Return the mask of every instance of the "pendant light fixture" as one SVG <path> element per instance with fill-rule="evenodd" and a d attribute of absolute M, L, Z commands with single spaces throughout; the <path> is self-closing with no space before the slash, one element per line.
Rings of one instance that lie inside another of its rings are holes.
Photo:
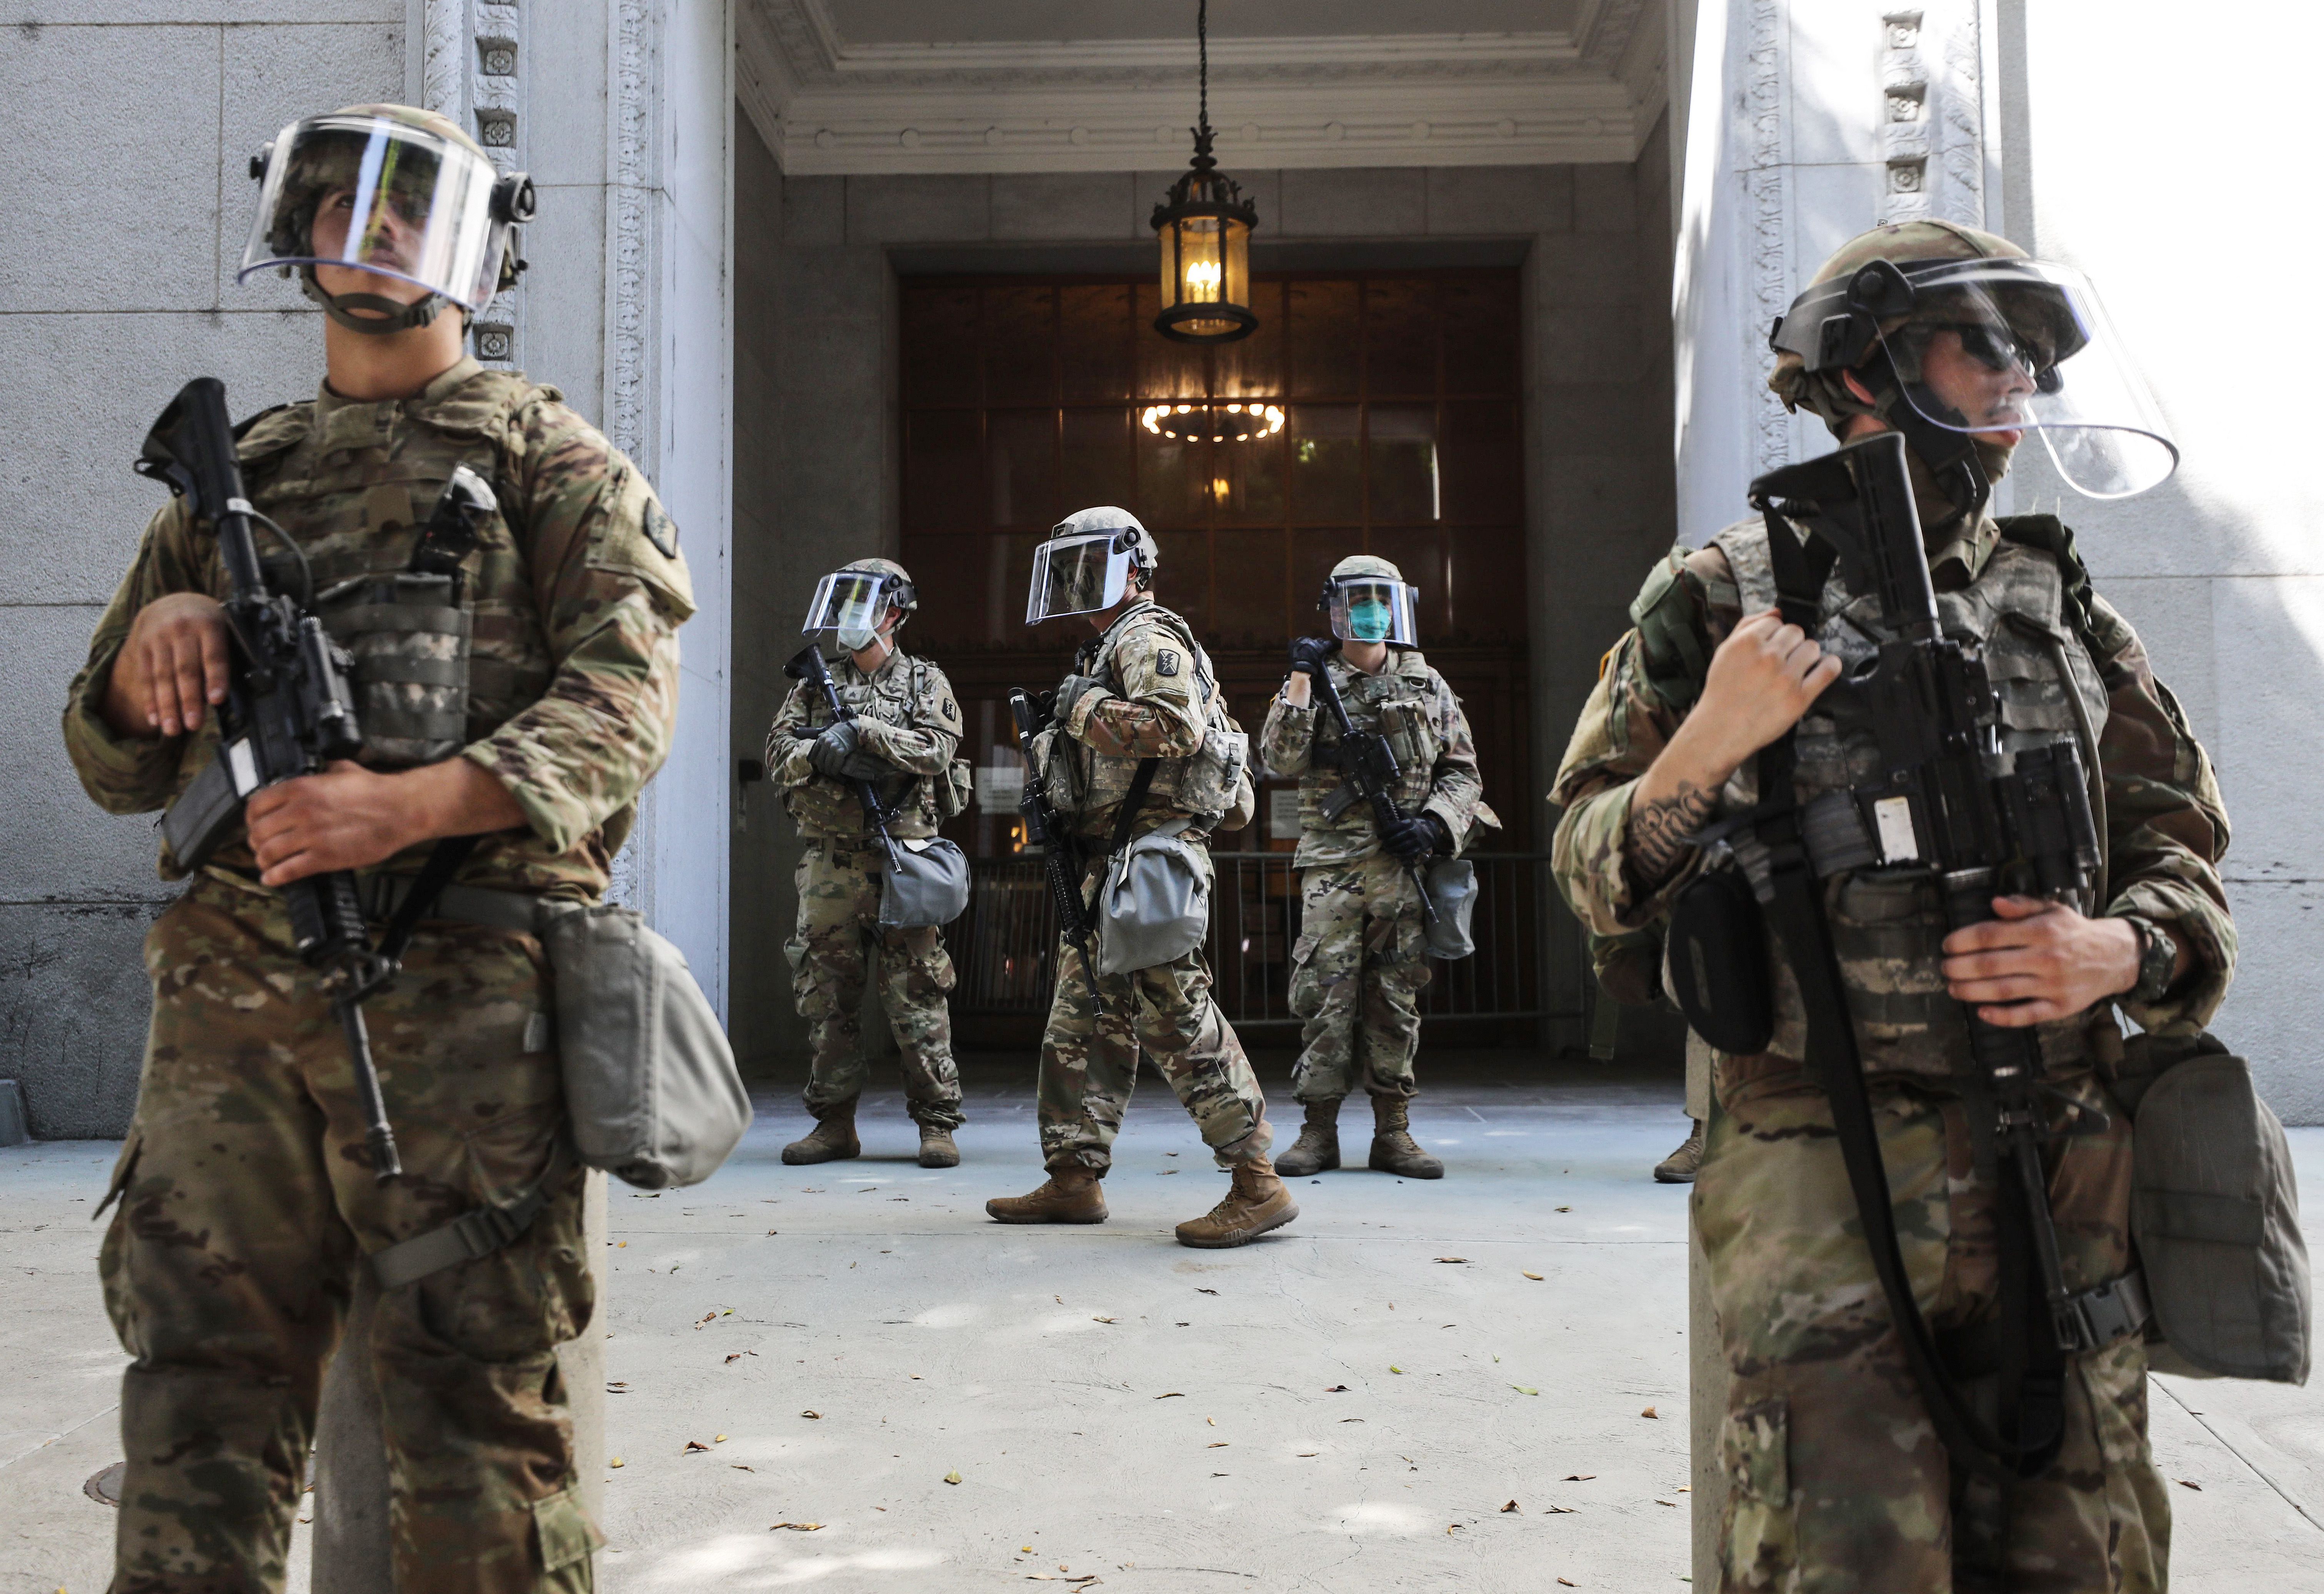
<path fill-rule="evenodd" d="M 1258 222 L 1255 204 L 1241 196 L 1239 185 L 1218 170 L 1212 152 L 1213 134 L 1207 118 L 1207 0 L 1198 0 L 1198 45 L 1200 61 L 1198 124 L 1194 130 L 1194 153 L 1189 170 L 1173 187 L 1151 217 L 1160 244 L 1160 310 L 1153 325 L 1163 336 L 1190 344 L 1220 344 L 1244 338 L 1258 327 L 1258 316 L 1250 309 L 1249 237 Z"/>

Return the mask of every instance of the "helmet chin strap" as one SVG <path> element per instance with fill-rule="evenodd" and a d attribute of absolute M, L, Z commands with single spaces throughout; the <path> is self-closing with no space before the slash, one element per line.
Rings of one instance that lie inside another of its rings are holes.
<path fill-rule="evenodd" d="M 419 300 L 408 304 L 376 294 L 362 292 L 334 294 L 321 286 L 311 265 L 300 270 L 303 294 L 320 306 L 329 319 L 353 331 L 370 336 L 385 336 L 428 327 L 451 301 L 440 293 L 430 292 Z M 355 311 L 376 312 L 364 316 Z"/>
<path fill-rule="evenodd" d="M 1885 353 L 1859 368 L 1868 378 L 1881 418 L 1901 433 L 1947 501 L 1954 507 L 1955 514 L 1939 526 L 1924 527 L 1924 532 L 1932 533 L 1963 521 L 1973 521 L 1991 500 L 1992 484 L 1972 435 L 1930 421 L 1904 388 Z M 1925 402 L 1934 408 L 1941 403 L 1924 387 L 1919 390 Z"/>

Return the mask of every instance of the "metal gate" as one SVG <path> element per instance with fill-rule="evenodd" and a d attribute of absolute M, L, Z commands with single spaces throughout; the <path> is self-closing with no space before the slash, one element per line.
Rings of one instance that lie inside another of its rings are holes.
<path fill-rule="evenodd" d="M 1476 866 L 1480 889 L 1471 926 L 1476 951 L 1469 959 L 1434 963 L 1434 977 L 1420 996 L 1424 1019 L 1529 1027 L 1532 1021 L 1573 1015 L 1552 1009 L 1544 908 L 1554 903 L 1546 852 L 1476 852 L 1466 855 Z M 1038 858 L 973 860 L 970 906 L 946 932 L 959 977 L 953 1009 L 961 1018 L 1047 1015 L 1058 930 Z M 1292 952 L 1301 930 L 1298 874 L 1286 852 L 1213 852 L 1216 882 L 1208 948 L 1217 1001 L 1237 1029 L 1296 1028 L 1287 999 Z"/>

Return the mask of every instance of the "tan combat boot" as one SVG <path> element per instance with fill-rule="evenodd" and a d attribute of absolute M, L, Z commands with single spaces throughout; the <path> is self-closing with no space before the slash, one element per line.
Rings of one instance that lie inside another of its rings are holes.
<path fill-rule="evenodd" d="M 807 1136 L 785 1147 L 780 1156 L 785 1165 L 807 1165 L 855 1158 L 861 1155 L 861 1146 L 854 1125 L 855 1104 L 852 1101 L 827 1110 Z"/>
<path fill-rule="evenodd" d="M 1425 1153 L 1412 1138 L 1408 1126 L 1408 1098 L 1382 1094 L 1371 1097 L 1376 1124 L 1369 1158 L 1369 1167 L 1415 1179 L 1441 1179 L 1444 1171 L 1442 1161 Z"/>
<path fill-rule="evenodd" d="M 1656 1182 L 1669 1184 L 1692 1184 L 1695 1180 L 1704 1151 L 1704 1125 L 1696 1119 L 1687 1140 L 1654 1168 L 1654 1177 Z"/>
<path fill-rule="evenodd" d="M 1080 1163 L 1069 1163 L 1051 1171 L 1048 1180 L 1027 1196 L 994 1199 L 987 1202 L 988 1215 L 1003 1223 L 1102 1223 L 1109 1215 L 1097 1174 Z"/>
<path fill-rule="evenodd" d="M 926 1124 L 919 1125 L 920 1142 L 918 1165 L 925 1168 L 949 1168 L 959 1166 L 960 1156 L 951 1129 Z"/>
<path fill-rule="evenodd" d="M 1298 1216 L 1298 1208 L 1271 1164 L 1264 1159 L 1237 1165 L 1232 1170 L 1229 1193 L 1206 1216 L 1176 1225 L 1176 1235 L 1181 1244 L 1196 1248 L 1229 1248 L 1247 1244 L 1262 1234 L 1289 1223 Z"/>
<path fill-rule="evenodd" d="M 1305 1103 L 1305 1120 L 1295 1145 L 1275 1161 L 1277 1173 L 1286 1177 L 1307 1176 L 1319 1172 L 1338 1169 L 1342 1165 L 1336 1122 L 1342 1101 L 1338 1097 Z"/>

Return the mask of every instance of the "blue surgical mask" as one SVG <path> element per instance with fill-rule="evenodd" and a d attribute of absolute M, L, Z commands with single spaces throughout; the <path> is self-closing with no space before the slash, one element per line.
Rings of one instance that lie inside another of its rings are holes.
<path fill-rule="evenodd" d="M 1348 611 L 1349 622 L 1353 640 L 1364 641 L 1381 641 L 1391 636 L 1392 616 L 1388 604 L 1376 601 L 1360 601 L 1350 604 Z"/>
<path fill-rule="evenodd" d="M 851 653 L 862 651 L 872 647 L 879 638 L 878 631 L 869 628 L 842 627 L 837 629 L 837 637 L 842 646 Z"/>

